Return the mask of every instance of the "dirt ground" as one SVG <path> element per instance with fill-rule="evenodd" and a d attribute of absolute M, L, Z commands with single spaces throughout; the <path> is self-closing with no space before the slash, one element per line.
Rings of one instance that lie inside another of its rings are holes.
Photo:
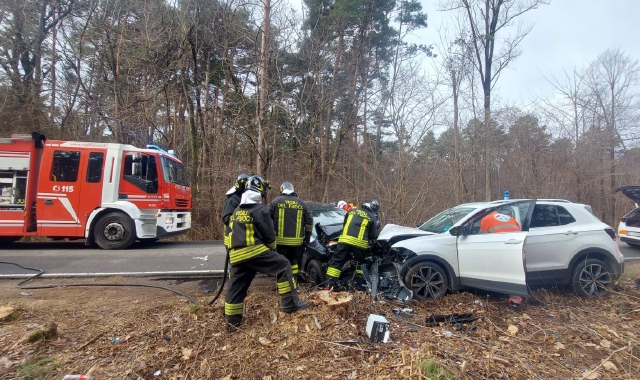
<path fill-rule="evenodd" d="M 355 292 L 351 310 L 345 316 L 330 310 L 319 301 L 317 291 L 302 286 L 302 296 L 311 304 L 307 310 L 291 315 L 278 312 L 278 298 L 271 279 L 264 278 L 254 282 L 246 302 L 245 319 L 240 332 L 225 333 L 222 298 L 211 306 L 205 305 L 214 293 L 204 294 L 197 281 L 178 283 L 148 279 L 91 279 L 84 282 L 141 283 L 168 286 L 193 296 L 200 305 L 195 305 L 186 297 L 161 289 L 138 287 L 57 287 L 49 289 L 18 289 L 16 280 L 0 280 L 0 306 L 14 308 L 13 314 L 0 323 L 0 379 L 62 379 L 64 375 L 90 373 L 97 379 L 514 379 L 640 379 L 640 290 L 636 290 L 633 279 L 640 273 L 640 262 L 627 264 L 625 274 L 610 296 L 599 299 L 582 299 L 566 290 L 550 289 L 537 290 L 516 311 L 508 306 L 507 297 L 494 294 L 464 292 L 449 295 L 438 301 L 421 304 L 413 301 L 403 306 L 390 301 L 374 302 L 368 293 Z M 383 314 L 390 322 L 390 340 L 386 343 L 371 343 L 364 332 L 369 314 Z M 477 321 L 455 325 L 444 323 L 428 326 L 428 316 L 453 314 L 473 314 Z M 38 279 L 25 285 L 60 285 L 78 282 L 72 279 Z"/>

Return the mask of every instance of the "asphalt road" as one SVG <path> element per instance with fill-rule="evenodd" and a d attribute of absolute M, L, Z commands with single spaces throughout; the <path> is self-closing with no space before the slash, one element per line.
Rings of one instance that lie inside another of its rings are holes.
<path fill-rule="evenodd" d="M 19 264 L 25 267 L 41 269 L 46 273 L 43 277 L 114 276 L 198 275 L 219 274 L 224 270 L 225 252 L 223 241 L 187 242 L 158 242 L 152 245 L 135 244 L 131 250 L 111 251 L 85 247 L 83 241 L 78 242 L 49 242 L 43 243 L 27 242 L 15 243 L 9 248 L 0 249 L 0 262 L 7 262 Z M 0 263 L 0 278 L 19 278 L 28 277 L 37 272 L 12 265 Z"/>
<path fill-rule="evenodd" d="M 86 248 L 83 242 L 16 243 L 9 248 L 0 248 L 0 262 L 16 263 L 26 267 L 41 269 L 46 273 L 42 277 L 54 277 L 145 276 L 173 275 L 180 276 L 191 275 L 196 276 L 221 274 L 224 268 L 225 250 L 222 241 L 186 242 L 161 242 L 149 246 L 135 245 L 132 249 L 121 251 L 107 251 L 94 248 Z M 25 278 L 38 272 L 23 269 L 13 265 L 0 263 L 0 278 Z M 620 248 L 627 261 L 640 260 L 640 249 L 631 248 L 627 244 L 619 242 Z"/>

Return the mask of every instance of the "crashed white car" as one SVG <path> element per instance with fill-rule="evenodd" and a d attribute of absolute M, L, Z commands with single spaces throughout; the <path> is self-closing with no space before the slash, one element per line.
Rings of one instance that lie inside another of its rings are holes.
<path fill-rule="evenodd" d="M 463 204 L 444 211 L 416 228 L 387 224 L 381 232 L 378 239 L 389 243 L 392 249 L 412 257 L 405 265 L 400 274 L 406 286 L 413 291 L 414 299 L 427 300 L 440 298 L 449 290 L 455 291 L 467 287 L 487 290 L 513 295 L 527 295 L 530 285 L 551 283 L 572 285 L 577 294 L 586 297 L 605 295 L 624 270 L 624 259 L 618 247 L 614 230 L 592 214 L 589 206 L 561 200 L 514 200 Z M 494 211 L 512 216 L 521 225 L 521 231 L 497 233 L 484 233 L 480 231 L 481 219 Z"/>

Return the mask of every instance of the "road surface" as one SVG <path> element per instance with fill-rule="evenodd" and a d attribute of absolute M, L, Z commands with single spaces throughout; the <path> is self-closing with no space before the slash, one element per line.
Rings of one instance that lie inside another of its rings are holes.
<path fill-rule="evenodd" d="M 110 251 L 84 247 L 84 242 L 57 242 L 35 243 L 27 242 L 17 243 L 8 248 L 0 248 L 0 262 L 8 262 L 42 270 L 46 273 L 41 277 L 57 277 L 144 276 L 174 275 L 179 276 L 191 275 L 195 276 L 212 275 L 220 275 L 224 269 L 225 251 L 222 241 L 174 242 L 160 242 L 147 246 L 139 244 L 128 250 L 120 251 Z M 24 278 L 32 276 L 36 272 L 7 264 L 0 264 L 0 278 Z M 627 244 L 619 242 L 620 248 L 627 261 L 640 260 L 640 249 L 631 248 Z"/>
<path fill-rule="evenodd" d="M 0 262 L 11 262 L 27 267 L 41 269 L 46 273 L 43 277 L 109 276 L 201 275 L 219 274 L 223 272 L 226 252 L 222 241 L 182 242 L 161 241 L 151 245 L 135 244 L 131 250 L 105 250 L 85 247 L 83 241 L 78 242 L 48 242 L 44 243 L 23 242 L 13 244 L 10 248 L 0 249 Z M 0 264 L 0 278 L 22 278 L 37 273 L 10 264 Z"/>

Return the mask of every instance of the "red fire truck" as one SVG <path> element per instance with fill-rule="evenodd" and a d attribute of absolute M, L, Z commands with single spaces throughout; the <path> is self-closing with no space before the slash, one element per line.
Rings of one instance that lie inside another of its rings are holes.
<path fill-rule="evenodd" d="M 126 249 L 136 241 L 149 242 L 186 233 L 191 227 L 191 192 L 183 164 L 172 154 L 149 144 L 146 150 L 123 144 L 48 140 L 42 135 L 35 133 L 31 135 L 13 135 L 9 138 L 0 138 L 0 246 L 27 236 L 85 239 L 87 245 L 95 244 L 104 249 Z"/>

